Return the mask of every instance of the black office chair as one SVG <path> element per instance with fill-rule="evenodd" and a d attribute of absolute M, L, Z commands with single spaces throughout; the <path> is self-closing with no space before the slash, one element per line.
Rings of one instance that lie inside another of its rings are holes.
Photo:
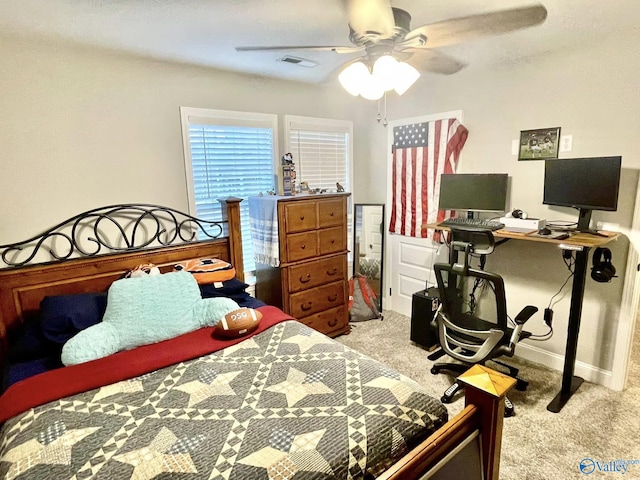
<path fill-rule="evenodd" d="M 513 356 L 516 345 L 519 341 L 530 336 L 530 332 L 523 331 L 523 325 L 538 309 L 533 306 L 526 306 L 511 322 L 507 315 L 504 281 L 500 275 L 469 267 L 472 255 L 482 256 L 493 252 L 495 242 L 492 231 L 470 227 L 460 228 L 456 227 L 451 230 L 451 239 L 449 263 L 438 263 L 434 265 L 440 299 L 440 308 L 436 316 L 440 344 L 443 351 L 451 357 L 463 363 L 437 363 L 431 368 L 431 373 L 450 372 L 456 374 L 464 373 L 472 364 L 484 364 L 490 360 L 506 368 L 509 375 L 517 380 L 516 388 L 524 391 L 529 383 L 518 377 L 519 369 L 497 361 L 498 357 Z M 457 382 L 447 389 L 441 399 L 443 403 L 450 403 L 455 395 L 463 386 Z M 505 416 L 511 416 L 514 412 L 512 403 L 506 398 L 505 405 Z"/>

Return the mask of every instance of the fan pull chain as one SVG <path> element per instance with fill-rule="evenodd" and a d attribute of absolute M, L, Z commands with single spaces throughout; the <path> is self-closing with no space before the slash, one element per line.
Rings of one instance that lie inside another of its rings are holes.
<path fill-rule="evenodd" d="M 388 124 L 387 117 L 387 94 L 385 90 L 384 95 L 384 118 L 382 123 L 385 128 L 386 128 Z"/>
<path fill-rule="evenodd" d="M 382 116 L 381 111 L 381 102 L 379 98 L 378 101 L 378 111 L 376 119 L 378 123 L 382 123 L 382 124 L 385 128 L 388 124 L 387 117 L 387 94 L 388 93 L 384 92 L 384 113 L 383 111 L 384 117 Z"/>

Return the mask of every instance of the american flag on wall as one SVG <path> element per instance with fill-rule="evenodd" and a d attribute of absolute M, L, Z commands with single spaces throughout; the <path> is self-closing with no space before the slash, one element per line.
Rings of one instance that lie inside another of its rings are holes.
<path fill-rule="evenodd" d="M 393 155 L 392 166 L 392 202 L 389 232 L 414 237 L 426 237 L 433 238 L 433 231 L 422 230 L 421 225 L 427 223 L 437 223 L 449 217 L 450 212 L 438 211 L 440 183 L 440 175 L 444 173 L 454 173 L 460 152 L 466 141 L 469 131 L 454 118 L 394 127 L 393 131 L 394 141 L 392 148 Z"/>

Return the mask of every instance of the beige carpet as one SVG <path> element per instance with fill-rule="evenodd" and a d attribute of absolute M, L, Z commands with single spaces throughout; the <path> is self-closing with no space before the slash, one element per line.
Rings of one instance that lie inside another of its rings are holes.
<path fill-rule="evenodd" d="M 502 480 L 556 480 L 590 478 L 607 478 L 640 479 L 640 465 L 630 465 L 625 475 L 595 471 L 591 476 L 580 473 L 579 464 L 585 458 L 606 463 L 618 460 L 640 460 L 640 351 L 640 328 L 635 339 L 636 346 L 627 388 L 622 392 L 614 392 L 604 387 L 585 382 L 574 395 L 560 413 L 550 413 L 546 407 L 556 394 L 561 384 L 561 373 L 530 362 L 508 359 L 510 363 L 521 368 L 520 376 L 531 383 L 526 392 L 512 391 L 509 397 L 515 405 L 516 415 L 505 419 L 500 472 Z M 409 339 L 410 325 L 409 318 L 393 312 L 385 312 L 385 319 L 352 324 L 352 333 L 336 338 L 340 342 L 383 362 L 420 383 L 437 399 L 451 383 L 451 378 L 446 375 L 430 375 L 431 362 L 427 358 L 428 352 L 412 344 Z M 447 406 L 451 417 L 462 409 L 464 399 L 460 398 Z"/>

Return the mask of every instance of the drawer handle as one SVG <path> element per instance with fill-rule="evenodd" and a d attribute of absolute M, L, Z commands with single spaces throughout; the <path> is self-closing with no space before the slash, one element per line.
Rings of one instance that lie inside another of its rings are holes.
<path fill-rule="evenodd" d="M 311 276 L 309 273 L 304 277 L 300 276 L 299 278 L 299 282 L 302 283 L 307 283 L 311 280 Z"/>
<path fill-rule="evenodd" d="M 306 304 L 302 304 L 301 306 L 301 310 L 303 311 L 307 311 L 311 310 L 312 306 L 312 302 L 311 301 Z"/>
<path fill-rule="evenodd" d="M 338 299 L 338 295 L 336 294 L 337 295 L 332 295 L 327 297 L 328 301 L 330 302 L 334 302 Z"/>
<path fill-rule="evenodd" d="M 333 217 L 334 216 L 334 212 L 332 212 L 334 211 L 330 212 L 330 216 Z"/>
<path fill-rule="evenodd" d="M 306 245 L 304 244 L 303 245 L 302 243 L 301 248 L 303 251 L 306 247 Z"/>
<path fill-rule="evenodd" d="M 338 323 L 338 319 L 336 318 L 334 318 L 328 322 L 328 326 L 333 327 L 337 325 Z"/>
<path fill-rule="evenodd" d="M 330 242 L 332 245 L 335 244 L 335 239 L 331 239 Z"/>
<path fill-rule="evenodd" d="M 332 270 L 327 270 L 326 273 L 328 276 L 332 276 L 335 275 L 338 271 L 338 269 L 334 267 Z"/>
<path fill-rule="evenodd" d="M 305 219 L 305 216 L 303 215 L 299 217 L 301 218 L 300 219 L 301 221 Z"/>

